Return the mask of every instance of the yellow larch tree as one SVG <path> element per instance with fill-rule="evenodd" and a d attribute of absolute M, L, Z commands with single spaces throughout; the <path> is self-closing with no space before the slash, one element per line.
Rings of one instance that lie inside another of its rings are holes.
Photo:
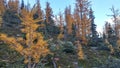
<path fill-rule="evenodd" d="M 0 15 L 4 13 L 6 8 L 5 5 L 5 0 L 0 0 Z"/>
<path fill-rule="evenodd" d="M 14 12 L 17 13 L 18 13 L 19 7 L 19 0 L 9 0 L 8 3 L 8 9 L 9 9 Z"/>
<path fill-rule="evenodd" d="M 52 8 L 50 7 L 50 3 L 48 2 L 46 2 L 45 15 L 46 13 L 45 18 L 46 16 L 46 22 L 50 24 L 51 18 L 53 15 L 52 16 L 53 11 L 52 13 Z"/>
<path fill-rule="evenodd" d="M 42 21 L 39 19 L 34 19 L 33 16 L 36 11 L 34 10 L 36 9 L 33 9 L 29 11 L 25 9 L 22 9 L 20 18 L 22 21 L 23 28 L 21 28 L 21 30 L 24 34 L 25 32 L 26 37 L 25 39 L 22 37 L 16 38 L 12 37 L 8 37 L 6 34 L 2 34 L 0 35 L 0 39 L 4 41 L 4 42 L 9 44 L 12 48 L 19 52 L 20 54 L 24 56 L 25 60 L 23 61 L 27 64 L 28 68 L 34 68 L 38 62 L 39 62 L 42 57 L 44 57 L 50 53 L 50 52 L 47 46 L 48 46 L 47 42 L 44 40 L 42 34 L 37 32 L 36 29 L 40 26 L 35 22 Z"/>
<path fill-rule="evenodd" d="M 0 0 L 0 27 L 2 23 L 3 22 L 2 17 L 6 9 L 5 4 L 5 0 Z"/>
<path fill-rule="evenodd" d="M 37 2 L 37 8 L 36 6 L 37 10 L 37 13 L 39 18 L 42 19 L 43 19 L 44 15 L 43 14 L 42 8 L 41 10 L 40 0 L 36 0 Z"/>
<path fill-rule="evenodd" d="M 84 59 L 84 55 L 83 51 L 82 46 L 79 41 L 76 41 L 77 48 L 77 52 L 78 58 L 79 60 L 83 60 Z"/>
<path fill-rule="evenodd" d="M 88 0 L 76 0 L 76 7 L 74 13 L 74 17 L 75 15 L 74 19 L 76 20 L 74 20 L 76 24 L 76 37 L 81 40 L 82 44 L 87 45 L 87 38 L 85 38 L 89 35 L 90 31 L 90 19 L 88 17 L 89 12 L 89 8 L 90 4 Z"/>
<path fill-rule="evenodd" d="M 117 48 L 120 52 L 120 39 L 118 39 L 117 42 Z"/>
<path fill-rule="evenodd" d="M 2 16 L 0 14 L 0 27 L 2 23 Z"/>
<path fill-rule="evenodd" d="M 59 39 L 63 39 L 64 37 L 64 33 L 63 35 L 64 31 L 64 25 L 63 21 L 64 23 L 63 15 L 60 11 L 59 14 L 59 15 L 60 16 L 56 17 L 56 21 L 60 29 L 60 33 L 57 38 Z"/>
<path fill-rule="evenodd" d="M 115 50 L 116 45 L 115 47 L 115 45 L 119 44 L 119 42 L 116 38 L 115 30 L 114 30 L 112 25 L 108 22 L 106 22 L 103 30 L 104 36 L 104 40 L 107 46 L 110 50 L 110 53 L 113 54 L 114 54 Z"/>
<path fill-rule="evenodd" d="M 114 54 L 115 51 L 113 46 L 109 43 L 107 39 L 105 39 L 105 44 L 106 42 L 107 46 L 110 50 L 110 54 Z M 118 43 L 119 43 L 119 42 L 118 41 Z"/>
<path fill-rule="evenodd" d="M 117 39 L 114 39 L 112 37 L 111 41 L 114 41 L 115 40 L 117 47 L 118 50 L 120 50 L 120 13 L 119 9 L 115 9 L 115 7 L 113 5 L 111 9 L 112 15 L 108 15 L 111 16 L 112 16 L 113 22 L 114 23 L 113 26 L 115 27 L 113 27 L 115 34 L 114 32 L 115 37 L 113 37 Z"/>
<path fill-rule="evenodd" d="M 72 34 L 72 30 L 73 18 L 71 12 L 71 8 L 70 5 L 68 9 L 68 6 L 65 10 L 65 19 L 66 23 L 67 31 L 68 34 Z"/>

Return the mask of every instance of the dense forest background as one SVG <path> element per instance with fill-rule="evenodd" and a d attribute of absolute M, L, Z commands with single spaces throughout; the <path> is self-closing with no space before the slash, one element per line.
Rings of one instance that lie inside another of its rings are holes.
<path fill-rule="evenodd" d="M 65 10 L 64 9 L 64 13 L 60 12 L 56 15 L 53 15 L 52 7 L 51 7 L 49 2 L 46 2 L 46 6 L 45 10 L 41 10 L 40 0 L 36 0 L 36 2 L 32 8 L 31 8 L 29 3 L 25 4 L 24 5 L 24 0 L 21 0 L 21 4 L 18 0 L 0 0 L 0 68 L 120 68 L 119 62 L 120 64 L 120 19 L 119 10 L 118 10 L 113 7 L 109 10 L 113 13 L 110 15 L 113 20 L 113 24 L 108 23 L 110 22 L 105 22 L 102 33 L 99 33 L 96 29 L 97 26 L 94 21 L 95 17 L 94 14 L 94 10 L 92 10 L 91 2 L 87 0 L 76 0 L 75 6 L 74 8 L 74 12 L 71 12 L 71 6 L 67 6 Z"/>

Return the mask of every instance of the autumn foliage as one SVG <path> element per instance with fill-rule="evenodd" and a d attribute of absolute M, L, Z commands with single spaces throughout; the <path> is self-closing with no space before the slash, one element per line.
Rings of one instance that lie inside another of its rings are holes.
<path fill-rule="evenodd" d="M 80 39 L 82 42 L 82 44 L 87 45 L 88 42 L 87 37 L 90 33 L 90 23 L 91 25 L 90 20 L 88 17 L 89 9 L 89 4 L 90 4 L 88 0 L 76 0 L 76 7 L 74 13 L 74 23 L 76 27 L 76 37 Z"/>
<path fill-rule="evenodd" d="M 74 20 L 73 19 L 71 12 L 71 8 L 70 5 L 68 9 L 68 6 L 65 10 L 65 19 L 67 27 L 65 28 L 67 28 L 67 32 L 68 34 L 72 34 L 72 25 Z"/>
<path fill-rule="evenodd" d="M 46 56 L 46 55 L 50 53 L 50 52 L 47 46 L 48 46 L 47 42 L 45 41 L 44 40 L 42 34 L 37 32 L 36 30 L 39 26 L 36 22 L 42 21 L 38 19 L 34 19 L 33 16 L 33 15 L 35 12 L 36 11 L 32 10 L 29 11 L 25 9 L 23 9 L 21 13 L 21 15 L 20 19 L 22 20 L 22 24 L 23 28 L 21 30 L 24 34 L 25 32 L 26 37 L 25 35 L 25 39 L 22 37 L 16 38 L 12 37 L 8 37 L 6 34 L 2 34 L 0 35 L 0 39 L 4 41 L 5 43 L 9 44 L 11 48 L 15 49 L 17 51 L 22 55 L 23 55 L 25 59 L 24 62 L 28 64 L 28 68 L 30 68 L 31 65 L 35 63 L 38 63 L 41 58 Z"/>
<path fill-rule="evenodd" d="M 0 68 L 2 67 L 13 68 L 63 68 L 82 68 L 101 67 L 105 67 L 101 65 L 106 64 L 106 68 L 109 68 L 108 65 L 109 56 L 119 57 L 120 55 L 120 17 L 118 12 L 119 11 L 114 9 L 114 7 L 111 8 L 112 13 L 112 22 L 114 23 L 110 24 L 109 22 L 106 22 L 104 27 L 103 32 L 97 32 L 97 26 L 95 21 L 94 11 L 93 11 L 89 0 L 75 0 L 75 4 L 73 9 L 73 5 L 69 6 L 65 6 L 67 7 L 63 10 L 61 11 L 60 12 L 61 8 L 56 16 L 54 14 L 51 7 L 49 2 L 46 2 L 45 8 L 44 11 L 42 7 L 40 4 L 40 0 L 35 0 L 36 2 L 31 9 L 30 0 L 28 2 L 26 6 L 24 2 L 26 0 L 0 0 L 0 52 Z M 9 53 L 13 54 L 13 52 L 15 56 L 9 55 Z M 6 46 L 10 46 L 10 49 L 7 47 Z M 12 53 L 8 51 L 12 50 Z M 11 63 L 12 58 L 14 59 Z M 88 67 L 86 66 L 88 63 Z M 56 7 L 58 7 L 57 4 Z"/>

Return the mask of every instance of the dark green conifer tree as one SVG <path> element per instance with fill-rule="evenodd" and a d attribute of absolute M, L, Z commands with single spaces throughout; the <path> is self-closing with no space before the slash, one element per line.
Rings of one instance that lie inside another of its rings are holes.
<path fill-rule="evenodd" d="M 25 7 L 24 2 L 24 0 L 22 0 L 21 3 L 21 9 L 23 9 Z"/>
<path fill-rule="evenodd" d="M 92 8 L 90 8 L 89 17 L 91 19 L 90 23 L 91 21 L 91 33 L 90 38 L 91 42 L 90 40 L 91 44 L 91 45 L 96 46 L 97 45 L 97 41 L 99 36 L 98 37 L 98 32 L 96 30 L 97 25 L 96 25 L 94 21 L 95 17 L 93 14 L 93 12 Z"/>

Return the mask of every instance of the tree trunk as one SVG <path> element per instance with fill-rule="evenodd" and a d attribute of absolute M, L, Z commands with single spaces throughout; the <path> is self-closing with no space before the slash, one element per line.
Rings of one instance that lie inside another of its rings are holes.
<path fill-rule="evenodd" d="M 31 57 L 29 55 L 28 60 L 28 66 L 27 64 L 28 67 L 26 68 L 32 68 L 31 63 Z"/>
<path fill-rule="evenodd" d="M 57 68 L 57 66 L 54 60 L 55 59 L 52 60 L 54 68 Z"/>
<path fill-rule="evenodd" d="M 35 68 L 36 67 L 36 63 L 35 62 L 32 66 L 32 68 Z"/>
<path fill-rule="evenodd" d="M 30 63 L 28 63 L 28 67 L 26 68 L 32 68 Z"/>

